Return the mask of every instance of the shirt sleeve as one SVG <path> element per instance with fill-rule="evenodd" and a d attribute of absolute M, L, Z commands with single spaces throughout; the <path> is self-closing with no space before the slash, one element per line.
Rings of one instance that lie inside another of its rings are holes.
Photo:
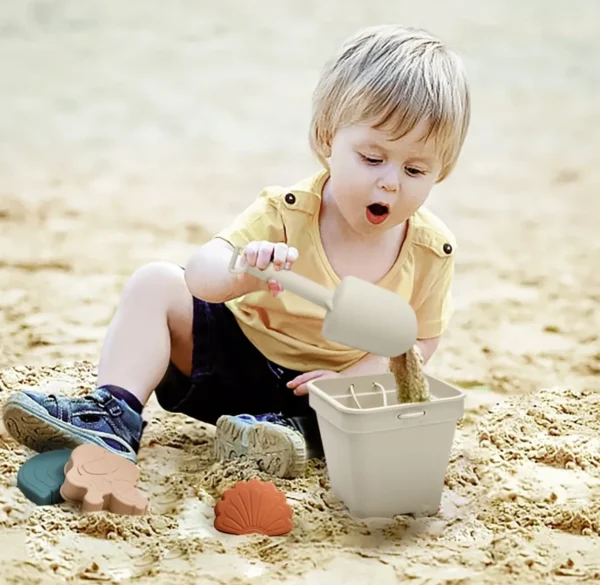
<path fill-rule="evenodd" d="M 235 218 L 231 224 L 213 235 L 213 238 L 220 238 L 235 246 L 245 247 L 251 241 L 285 242 L 285 228 L 278 204 L 276 195 L 270 190 L 264 190 L 259 195 L 246 209 Z"/>
<path fill-rule="evenodd" d="M 418 324 L 418 339 L 429 339 L 439 337 L 444 333 L 454 312 L 454 306 L 451 287 L 453 282 L 455 261 L 453 257 L 445 259 L 430 280 L 426 292 L 423 296 L 423 300 L 415 310 Z"/>

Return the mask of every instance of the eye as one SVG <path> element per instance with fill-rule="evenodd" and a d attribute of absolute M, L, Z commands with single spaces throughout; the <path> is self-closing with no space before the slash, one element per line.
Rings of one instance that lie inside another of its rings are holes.
<path fill-rule="evenodd" d="M 361 153 L 359 153 L 360 156 L 362 160 L 371 165 L 375 165 L 379 164 L 383 162 L 383 160 L 379 158 L 366 156 Z"/>
<path fill-rule="evenodd" d="M 406 171 L 410 176 L 420 176 L 425 174 L 425 172 L 421 170 L 414 167 L 408 167 L 407 166 Z"/>

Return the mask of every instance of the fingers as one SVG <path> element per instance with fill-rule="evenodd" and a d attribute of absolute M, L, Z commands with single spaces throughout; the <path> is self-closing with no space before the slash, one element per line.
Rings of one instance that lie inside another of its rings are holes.
<path fill-rule="evenodd" d="M 275 270 L 281 270 L 286 262 L 289 248 L 285 243 L 278 243 L 274 245 L 273 256 L 273 263 Z"/>
<path fill-rule="evenodd" d="M 253 241 L 246 245 L 242 253 L 242 257 L 248 265 L 252 266 L 256 266 L 257 259 L 258 255 L 258 249 L 261 242 Z"/>
<path fill-rule="evenodd" d="M 299 386 L 293 391 L 294 395 L 299 396 L 303 396 L 308 394 L 309 392 L 308 386 L 307 384 L 309 383 L 304 383 Z"/>
<path fill-rule="evenodd" d="M 305 381 L 307 373 L 304 373 L 289 381 L 286 385 L 289 388 L 294 389 Z"/>
<path fill-rule="evenodd" d="M 283 287 L 276 281 L 272 279 L 270 279 L 267 284 L 268 289 L 270 293 L 274 296 L 277 296 L 283 292 Z"/>
<path fill-rule="evenodd" d="M 272 261 L 275 270 L 278 271 L 282 269 L 289 270 L 298 259 L 299 253 L 297 249 L 289 246 L 283 242 L 275 243 L 267 241 L 251 241 L 245 248 L 243 252 L 243 259 L 248 265 L 253 266 L 261 270 L 266 269 Z M 273 279 L 267 282 L 267 288 L 274 297 L 283 292 L 283 287 Z"/>
<path fill-rule="evenodd" d="M 315 370 L 313 371 L 303 373 L 290 381 L 286 384 L 288 388 L 293 389 L 293 393 L 298 396 L 301 396 L 309 394 L 308 384 L 312 381 L 319 379 L 338 377 L 341 375 L 336 372 L 328 370 Z"/>
<path fill-rule="evenodd" d="M 270 242 L 262 241 L 264 242 L 259 242 L 259 245 L 257 255 L 256 267 L 262 270 L 264 270 L 271 262 L 274 249 L 274 245 Z"/>
<path fill-rule="evenodd" d="M 290 381 L 286 384 L 288 388 L 296 388 L 301 385 L 306 383 L 325 374 L 325 370 L 316 370 L 314 371 L 306 372 L 298 376 Z"/>
<path fill-rule="evenodd" d="M 284 266 L 284 269 L 288 270 L 292 268 L 293 264 L 298 260 L 299 254 L 298 250 L 294 247 L 287 247 L 287 254 Z"/>
<path fill-rule="evenodd" d="M 252 241 L 244 248 L 243 255 L 250 266 L 255 266 L 263 271 L 272 261 L 275 268 L 278 270 L 282 268 L 289 269 L 297 261 L 299 254 L 297 249 L 293 247 L 289 247 L 283 242 L 276 243 L 265 241 Z"/>

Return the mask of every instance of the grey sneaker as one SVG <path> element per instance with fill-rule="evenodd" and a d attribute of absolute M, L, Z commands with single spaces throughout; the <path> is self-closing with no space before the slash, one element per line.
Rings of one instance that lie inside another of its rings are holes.
<path fill-rule="evenodd" d="M 93 443 L 119 455 L 123 456 L 135 463 L 143 430 L 146 425 L 141 416 L 121 400 L 116 398 L 106 390 L 98 389 L 86 396 L 73 398 L 32 391 L 24 391 L 18 392 L 9 397 L 3 408 L 3 421 L 7 430 L 15 440 L 33 450 L 39 452 L 67 448 L 74 448 L 82 444 Z"/>
<path fill-rule="evenodd" d="M 221 416 L 216 423 L 215 448 L 215 456 L 222 461 L 236 458 L 254 460 L 262 471 L 277 477 L 292 478 L 299 476 L 304 472 L 308 456 L 306 443 L 304 437 L 291 421 L 278 414 L 270 413 L 256 416 L 244 414 L 235 416 Z"/>

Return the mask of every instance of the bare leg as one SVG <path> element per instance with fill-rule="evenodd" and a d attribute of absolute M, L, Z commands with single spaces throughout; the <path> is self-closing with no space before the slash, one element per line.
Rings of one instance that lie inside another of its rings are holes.
<path fill-rule="evenodd" d="M 193 299 L 184 281 L 184 271 L 177 265 L 164 262 L 154 262 L 143 266 L 134 272 L 124 289 L 117 309 L 109 326 L 104 342 L 98 368 L 97 385 L 111 384 L 122 387 L 136 396 L 141 403 L 145 404 L 165 373 L 170 359 L 184 373 L 189 375 L 191 370 L 192 348 Z"/>

